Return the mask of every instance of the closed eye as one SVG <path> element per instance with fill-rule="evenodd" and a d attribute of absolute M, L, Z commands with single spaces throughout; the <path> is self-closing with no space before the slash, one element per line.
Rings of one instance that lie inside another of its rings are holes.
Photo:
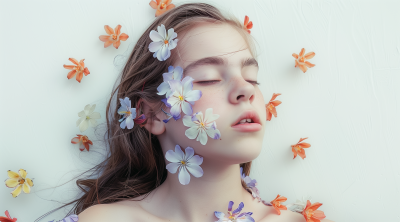
<path fill-rule="evenodd" d="M 201 81 L 195 82 L 201 84 L 206 84 L 204 85 L 215 83 L 220 82 L 220 80 L 211 80 L 207 81 Z M 254 85 L 259 85 L 260 83 L 256 81 L 251 81 L 249 80 L 248 82 Z"/>

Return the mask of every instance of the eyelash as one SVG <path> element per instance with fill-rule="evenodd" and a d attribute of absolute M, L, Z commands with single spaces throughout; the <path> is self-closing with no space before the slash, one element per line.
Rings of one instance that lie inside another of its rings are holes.
<path fill-rule="evenodd" d="M 202 84 L 205 83 L 210 83 L 219 82 L 219 80 L 211 80 L 209 81 L 200 81 L 195 83 L 199 83 Z M 256 81 L 247 81 L 250 82 L 252 84 L 260 85 L 260 83 Z"/>

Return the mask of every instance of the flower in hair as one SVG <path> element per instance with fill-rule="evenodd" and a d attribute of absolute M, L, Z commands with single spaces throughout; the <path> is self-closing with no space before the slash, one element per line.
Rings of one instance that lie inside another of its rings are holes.
<path fill-rule="evenodd" d="M 197 137 L 196 141 L 201 141 L 199 142 L 203 145 L 207 144 L 208 136 L 214 139 L 218 139 L 222 136 L 216 125 L 215 120 L 219 118 L 219 114 L 213 114 L 213 108 L 207 108 L 203 119 L 203 112 L 198 112 L 193 115 L 194 116 L 186 115 L 183 118 L 183 124 L 190 128 L 185 131 L 185 135 L 190 139 L 194 139 Z"/>
<path fill-rule="evenodd" d="M 83 79 L 83 73 L 86 77 L 90 73 L 87 67 L 85 67 L 84 60 L 85 59 L 80 60 L 79 63 L 76 59 L 72 58 L 69 58 L 70 61 L 76 65 L 65 65 L 64 63 L 63 67 L 70 70 L 73 70 L 68 73 L 67 78 L 70 79 L 74 77 L 76 74 L 76 79 L 80 84 L 82 77 Z"/>
<path fill-rule="evenodd" d="M 296 53 L 293 53 L 292 55 L 295 59 L 295 67 L 299 66 L 298 67 L 303 71 L 304 74 L 307 70 L 307 67 L 311 68 L 315 66 L 315 64 L 313 64 L 307 61 L 305 61 L 312 58 L 316 55 L 315 54 L 314 52 L 310 52 L 304 55 L 306 49 L 302 48 L 298 56 Z"/>
<path fill-rule="evenodd" d="M 275 100 L 277 96 L 281 95 L 280 93 L 276 94 L 274 93 L 271 99 L 268 104 L 264 105 L 266 106 L 267 120 L 268 121 L 270 121 L 273 114 L 276 118 L 277 116 L 276 108 L 275 107 L 281 104 L 281 101 L 277 100 Z"/>
<path fill-rule="evenodd" d="M 142 124 L 145 120 L 145 115 L 143 114 L 138 117 L 136 117 L 137 115 L 136 108 L 132 108 L 130 99 L 127 97 L 123 98 L 125 99 L 119 99 L 121 104 L 121 106 L 118 110 L 117 113 L 124 116 L 120 119 L 119 118 L 120 126 L 123 130 L 124 129 L 127 127 L 127 129 L 132 129 L 134 125 L 134 123 Z"/>
<path fill-rule="evenodd" d="M 302 213 L 307 222 L 319 222 L 326 217 L 323 211 L 319 210 L 316 210 L 323 204 L 318 202 L 311 204 L 312 203 L 308 200 L 307 199 L 307 204 L 305 208 Z"/>
<path fill-rule="evenodd" d="M 71 139 L 71 143 L 75 144 L 79 144 L 79 148 L 82 152 L 85 148 L 88 152 L 89 150 L 89 144 L 92 145 L 93 145 L 92 141 L 88 139 L 89 138 L 85 135 L 83 135 L 77 134 L 77 137 L 75 137 Z"/>
<path fill-rule="evenodd" d="M 27 172 L 23 169 L 20 169 L 17 173 L 10 170 L 8 170 L 8 175 L 9 179 L 6 180 L 5 183 L 7 187 L 11 188 L 15 188 L 11 193 L 14 198 L 18 196 L 21 192 L 21 190 L 25 193 L 30 193 L 30 190 L 33 185 L 33 184 L 32 180 L 26 177 L 27 176 Z"/>
<path fill-rule="evenodd" d="M 123 33 L 120 32 L 122 26 L 121 25 L 117 25 L 115 28 L 115 32 L 110 26 L 106 25 L 105 24 L 104 28 L 108 35 L 101 35 L 100 34 L 99 39 L 104 42 L 104 49 L 112 44 L 117 50 L 120 45 L 120 41 L 126 41 L 129 37 L 127 34 Z"/>
<path fill-rule="evenodd" d="M 291 145 L 292 149 L 292 151 L 294 155 L 293 159 L 297 157 L 297 153 L 302 159 L 306 158 L 305 152 L 304 148 L 309 148 L 311 145 L 308 143 L 300 143 L 304 140 L 308 138 L 308 137 L 304 138 L 300 138 L 299 142 L 296 144 L 295 145 Z"/>
<path fill-rule="evenodd" d="M 169 58 L 171 54 L 170 50 L 174 49 L 177 45 L 178 39 L 173 39 L 177 37 L 177 33 L 175 33 L 173 28 L 170 28 L 167 33 L 164 24 L 160 24 L 162 25 L 157 27 L 158 32 L 154 30 L 153 29 L 150 33 L 150 37 L 152 41 L 154 41 L 149 44 L 149 50 L 150 52 L 154 52 L 153 57 L 158 59 L 160 61 L 164 61 Z"/>
<path fill-rule="evenodd" d="M 156 9 L 155 17 L 156 15 L 156 17 L 160 15 L 173 8 L 175 8 L 175 5 L 170 3 L 173 1 L 171 0 L 150 0 L 152 1 L 148 4 L 154 9 Z"/>
<path fill-rule="evenodd" d="M 190 147 L 186 147 L 184 154 L 179 145 L 175 145 L 175 152 L 172 150 L 168 150 L 165 155 L 165 157 L 170 163 L 165 167 L 170 173 L 175 174 L 179 168 L 179 176 L 178 174 L 179 182 L 183 185 L 187 185 L 190 181 L 190 176 L 189 172 L 195 177 L 199 177 L 203 176 L 203 169 L 198 165 L 201 165 L 204 159 L 198 155 L 194 155 L 194 149 Z"/>
<path fill-rule="evenodd" d="M 257 181 L 255 179 L 251 179 L 250 177 L 245 175 L 243 172 L 243 168 L 241 166 L 240 168 L 241 180 L 244 182 L 249 190 L 250 192 L 251 190 L 252 196 L 257 199 L 258 199 L 259 203 L 261 200 L 260 193 L 257 187 Z"/>
<path fill-rule="evenodd" d="M 294 212 L 301 213 L 302 213 L 305 208 L 307 204 L 307 200 L 311 200 L 311 197 L 310 196 L 306 198 L 303 197 L 302 200 L 296 200 L 296 202 L 291 204 L 286 205 L 286 207 L 290 210 Z"/>
<path fill-rule="evenodd" d="M 252 21 L 249 21 L 249 18 L 246 14 L 244 22 L 244 28 L 250 35 L 251 31 L 250 30 L 253 26 L 253 25 Z"/>
<path fill-rule="evenodd" d="M 179 81 L 180 80 L 174 80 L 168 81 L 172 92 L 173 92 L 166 100 L 162 100 L 167 106 L 171 108 L 170 113 L 176 121 L 178 119 L 181 117 L 181 110 L 187 115 L 192 115 L 193 111 L 191 106 L 195 104 L 193 103 L 198 100 L 202 95 L 201 90 L 193 90 L 193 81 L 194 79 L 188 76 Z"/>
<path fill-rule="evenodd" d="M 277 212 L 279 216 L 281 214 L 280 210 L 287 210 L 287 207 L 286 206 L 281 204 L 281 202 L 285 202 L 287 199 L 286 197 L 282 196 L 281 196 L 278 194 L 276 198 L 270 202 Z"/>
<path fill-rule="evenodd" d="M 232 207 L 234 203 L 233 201 L 230 201 L 228 205 L 228 213 L 226 216 L 224 213 L 217 211 L 215 211 L 215 218 L 216 216 L 219 220 L 215 222 L 255 222 L 255 220 L 250 216 L 254 213 L 251 212 L 248 212 L 240 213 L 244 206 L 243 202 L 241 202 L 236 210 L 232 211 Z"/>
<path fill-rule="evenodd" d="M 172 93 L 171 88 L 168 82 L 169 81 L 173 80 L 177 80 L 181 81 L 182 79 L 183 73 L 183 69 L 179 66 L 178 66 L 174 68 L 173 66 L 169 66 L 168 68 L 168 72 L 163 74 L 163 82 L 157 87 L 158 93 L 156 94 L 161 95 L 162 95 L 166 94 L 166 98 L 168 98 Z"/>
<path fill-rule="evenodd" d="M 92 105 L 92 106 L 89 104 L 85 106 L 83 111 L 79 112 L 78 115 L 80 118 L 77 120 L 76 125 L 79 126 L 80 132 L 86 131 L 90 124 L 93 127 L 97 126 L 97 121 L 95 120 L 101 118 L 101 117 L 100 113 L 94 111 L 96 104 Z"/>
<path fill-rule="evenodd" d="M 17 220 L 17 218 L 12 218 L 9 213 L 7 209 L 5 212 L 6 217 L 0 216 L 0 221 L 3 222 L 16 222 Z"/>

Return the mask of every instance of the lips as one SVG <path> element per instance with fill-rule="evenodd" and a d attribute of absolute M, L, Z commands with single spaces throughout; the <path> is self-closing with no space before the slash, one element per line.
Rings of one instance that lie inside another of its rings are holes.
<path fill-rule="evenodd" d="M 251 110 L 247 110 L 241 114 L 231 126 L 233 128 L 236 130 L 243 132 L 249 132 L 258 131 L 262 128 L 260 123 L 260 119 L 258 115 L 255 111 Z M 249 122 L 240 123 L 241 119 L 243 121 L 243 119 L 247 119 L 246 120 L 250 119 L 252 121 L 250 122 Z"/>

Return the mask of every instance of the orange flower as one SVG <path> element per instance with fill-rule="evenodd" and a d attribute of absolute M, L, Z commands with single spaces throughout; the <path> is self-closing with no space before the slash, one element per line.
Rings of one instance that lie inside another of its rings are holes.
<path fill-rule="evenodd" d="M 267 121 L 270 121 L 273 114 L 276 118 L 277 117 L 276 106 L 280 105 L 282 102 L 278 100 L 275 100 L 276 97 L 282 94 L 279 93 L 277 94 L 274 93 L 271 99 L 268 104 L 264 105 L 266 106 L 267 117 Z"/>
<path fill-rule="evenodd" d="M 250 35 L 251 31 L 250 30 L 253 26 L 253 24 L 251 20 L 249 23 L 249 18 L 246 14 L 244 22 L 244 28 Z"/>
<path fill-rule="evenodd" d="M 71 141 L 71 143 L 75 144 L 79 143 L 79 148 L 82 152 L 86 147 L 87 151 L 89 151 L 89 144 L 93 145 L 92 141 L 88 139 L 88 137 L 84 135 L 77 134 L 78 137 L 74 137 Z"/>
<path fill-rule="evenodd" d="M 80 83 L 81 80 L 83 76 L 84 73 L 86 77 L 90 73 L 87 67 L 85 67 L 84 63 L 84 59 L 80 60 L 79 64 L 77 60 L 73 58 L 70 58 L 68 59 L 76 65 L 63 65 L 65 69 L 73 70 L 68 73 L 67 78 L 70 79 L 76 75 L 76 80 Z"/>
<path fill-rule="evenodd" d="M 152 1 L 148 4 L 154 9 L 156 9 L 155 17 L 156 15 L 156 17 L 160 15 L 173 8 L 175 8 L 175 5 L 170 3 L 173 1 L 171 0 L 150 0 Z"/>
<path fill-rule="evenodd" d="M 270 202 L 272 205 L 276 210 L 279 216 L 281 214 L 280 210 L 287 210 L 287 207 L 285 205 L 281 205 L 281 202 L 285 202 L 287 199 L 286 197 L 282 196 L 281 196 L 278 194 L 276 198 Z"/>
<path fill-rule="evenodd" d="M 0 216 L 0 221 L 3 222 L 16 222 L 17 220 L 17 218 L 12 218 L 7 210 L 5 212 L 6 217 Z"/>
<path fill-rule="evenodd" d="M 104 28 L 108 35 L 100 35 L 99 38 L 101 41 L 105 42 L 104 45 L 104 49 L 112 44 L 117 50 L 120 45 L 120 41 L 126 41 L 129 37 L 127 34 L 123 33 L 120 32 L 122 26 L 121 25 L 117 25 L 115 29 L 115 33 L 114 31 L 110 26 L 106 25 L 105 24 Z"/>
<path fill-rule="evenodd" d="M 302 213 L 307 222 L 321 222 L 319 221 L 323 219 L 327 216 L 325 216 L 323 211 L 317 210 L 317 209 L 323 204 L 318 202 L 311 204 L 312 203 L 308 200 L 307 199 L 307 204 L 305 208 Z"/>
<path fill-rule="evenodd" d="M 311 145 L 308 143 L 299 143 L 306 139 L 309 137 L 305 137 L 307 138 L 300 138 L 299 142 L 297 144 L 293 145 L 291 145 L 293 154 L 294 154 L 294 158 L 293 159 L 297 157 L 297 153 L 303 160 L 306 157 L 305 152 L 303 148 L 309 148 Z"/>
<path fill-rule="evenodd" d="M 296 59 L 295 62 L 295 67 L 299 66 L 299 67 L 303 72 L 304 74 L 307 70 L 307 66 L 308 67 L 310 68 L 315 66 L 315 64 L 313 64 L 307 61 L 304 60 L 308 59 L 307 60 L 312 58 L 316 55 L 315 54 L 314 52 L 310 52 L 304 55 L 306 49 L 302 48 L 300 53 L 298 55 L 294 53 L 291 55 Z"/>

